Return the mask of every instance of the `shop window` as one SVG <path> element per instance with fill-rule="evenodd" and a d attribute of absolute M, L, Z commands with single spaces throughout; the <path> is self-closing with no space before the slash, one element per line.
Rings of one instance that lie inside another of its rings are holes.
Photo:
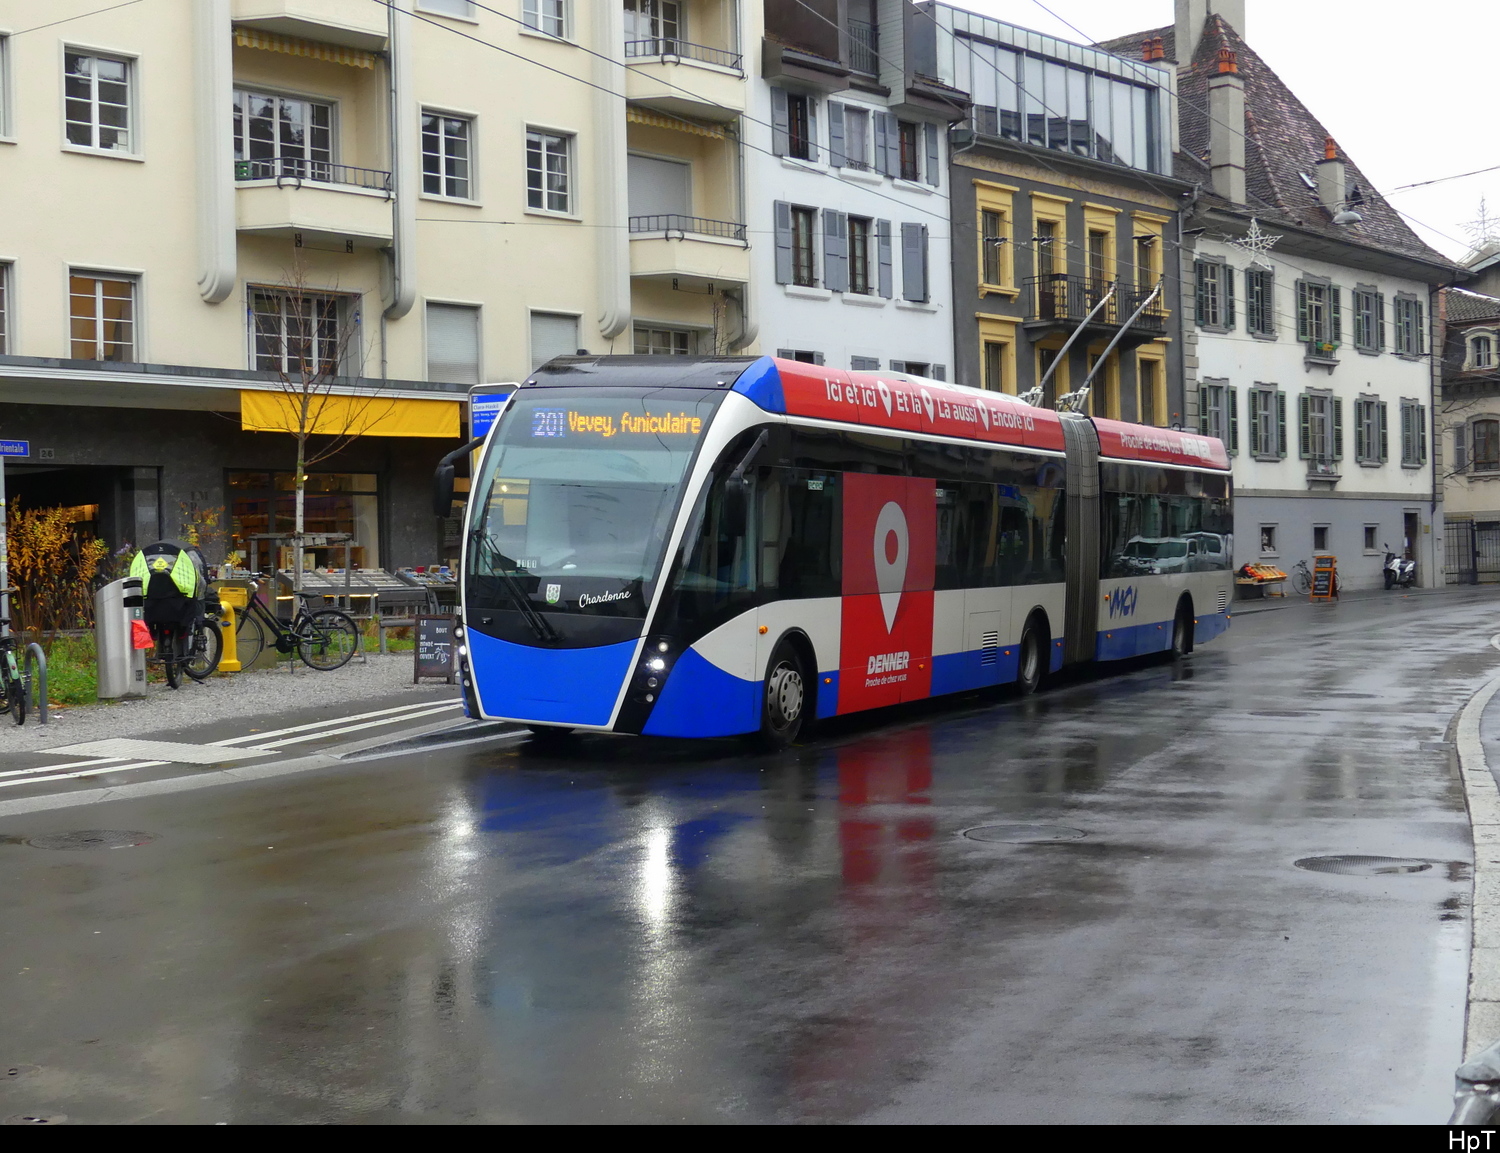
<path fill-rule="evenodd" d="M 263 534 L 291 534 L 295 527 L 295 488 L 293 471 L 231 470 L 226 478 L 230 509 L 230 548 L 239 553 L 242 563 L 284 566 L 295 561 L 270 550 L 285 547 L 281 542 L 250 539 Z M 352 535 L 351 562 L 355 568 L 381 567 L 379 500 L 376 474 L 310 472 L 304 491 L 304 529 L 307 534 L 345 533 Z M 344 547 L 340 544 L 305 549 L 316 568 L 343 567 Z"/>

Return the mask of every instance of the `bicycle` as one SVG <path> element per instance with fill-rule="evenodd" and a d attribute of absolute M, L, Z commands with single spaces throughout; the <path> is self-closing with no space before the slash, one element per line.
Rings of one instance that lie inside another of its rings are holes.
<path fill-rule="evenodd" d="M 30 689 L 30 678 L 22 675 L 17 653 L 18 637 L 9 630 L 10 618 L 0 618 L 0 704 L 4 705 L 3 712 L 11 715 L 17 725 L 24 725 Z M 0 596 L 15 596 L 20 592 L 16 587 L 0 589 Z"/>
<path fill-rule="evenodd" d="M 1294 590 L 1299 595 L 1305 595 L 1310 592 L 1312 585 L 1312 576 L 1305 559 L 1298 561 L 1293 571 L 1291 578 Z"/>
<path fill-rule="evenodd" d="M 221 629 L 217 620 L 205 612 L 188 631 L 179 624 L 157 623 L 149 626 L 157 655 L 155 659 L 161 662 L 168 687 L 174 690 L 180 687 L 182 673 L 200 684 L 216 671 L 222 655 L 223 642 Z"/>
<path fill-rule="evenodd" d="M 286 656 L 296 651 L 305 665 L 317 671 L 333 671 L 348 663 L 360 646 L 360 633 L 353 619 L 341 610 L 327 608 L 310 610 L 305 601 L 320 594 L 301 593 L 296 615 L 289 624 L 279 619 L 259 597 L 252 596 L 237 622 L 237 654 L 243 668 L 248 669 L 265 649 L 268 631 L 278 652 Z"/>

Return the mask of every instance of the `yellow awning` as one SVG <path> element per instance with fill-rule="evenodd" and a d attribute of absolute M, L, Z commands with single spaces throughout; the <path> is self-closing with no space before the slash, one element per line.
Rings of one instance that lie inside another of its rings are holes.
<path fill-rule="evenodd" d="M 376 56 L 370 52 L 343 46 L 276 35 L 251 28 L 236 26 L 235 31 L 235 43 L 239 46 L 261 49 L 310 58 L 362 68 L 374 69 Z"/>
<path fill-rule="evenodd" d="M 635 123 L 723 140 L 726 132 L 722 127 L 703 123 L 671 115 L 662 114 L 636 106 L 628 106 L 627 111 L 627 120 Z"/>
<path fill-rule="evenodd" d="M 395 436 L 457 439 L 460 435 L 460 405 L 458 401 L 383 397 L 376 393 L 367 395 L 326 395 L 312 398 L 309 407 L 310 431 L 319 435 L 342 436 Z M 245 391 L 240 392 L 242 430 L 291 433 L 298 429 L 299 400 L 278 391 Z"/>

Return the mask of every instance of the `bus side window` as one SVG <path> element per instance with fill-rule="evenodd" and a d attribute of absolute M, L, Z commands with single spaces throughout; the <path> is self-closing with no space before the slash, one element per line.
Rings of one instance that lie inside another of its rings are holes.
<path fill-rule="evenodd" d="M 804 469 L 777 469 L 782 518 L 774 579 L 768 582 L 784 598 L 838 596 L 841 592 L 841 557 L 842 523 L 840 497 L 840 478 L 838 474 Z"/>

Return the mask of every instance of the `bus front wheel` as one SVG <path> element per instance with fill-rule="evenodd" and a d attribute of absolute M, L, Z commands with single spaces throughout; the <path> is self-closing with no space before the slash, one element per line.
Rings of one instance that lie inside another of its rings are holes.
<path fill-rule="evenodd" d="M 802 658 L 792 644 L 782 641 L 775 649 L 768 664 L 764 685 L 761 722 L 758 739 L 763 748 L 773 751 L 784 749 L 794 743 L 802 730 L 809 701 L 807 675 Z"/>
<path fill-rule="evenodd" d="M 1180 603 L 1174 620 L 1170 655 L 1174 660 L 1184 657 L 1193 652 L 1194 644 L 1195 622 L 1191 602 L 1184 598 Z"/>

